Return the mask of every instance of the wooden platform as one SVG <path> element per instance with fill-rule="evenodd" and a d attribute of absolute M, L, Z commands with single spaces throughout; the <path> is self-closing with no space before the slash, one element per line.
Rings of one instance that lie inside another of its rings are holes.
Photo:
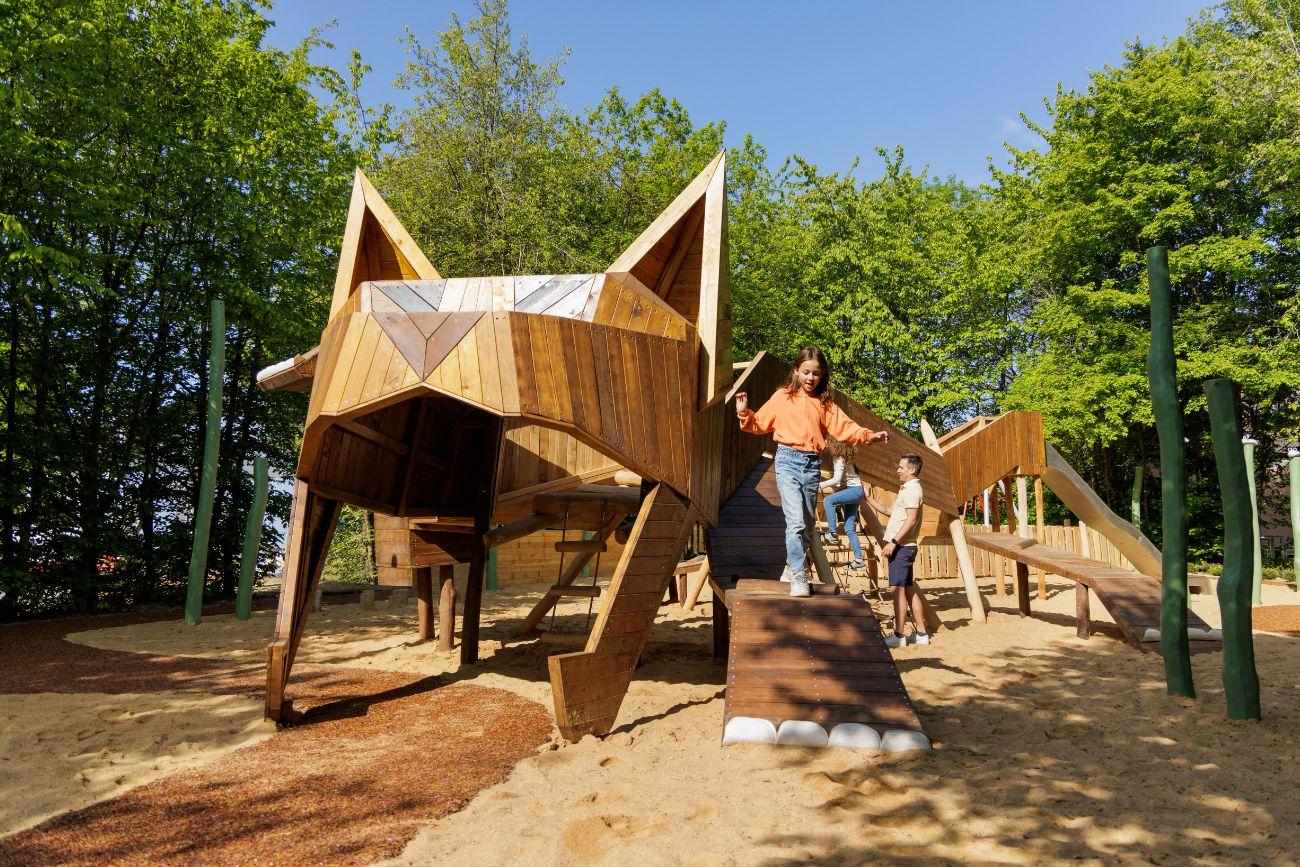
<path fill-rule="evenodd" d="M 928 748 L 930 744 L 883 639 L 880 625 L 868 604 L 858 595 L 815 595 L 810 598 L 790 598 L 781 582 L 748 580 L 726 593 L 731 623 L 723 742 L 750 741 L 807 745 L 855 746 L 891 750 Z"/>
<path fill-rule="evenodd" d="M 1027 539 L 1007 534 L 968 529 L 965 535 L 970 545 L 1075 581 L 1093 592 L 1115 620 L 1127 642 L 1143 652 L 1159 651 L 1159 640 L 1146 640 L 1147 630 L 1158 630 L 1160 622 L 1160 584 L 1156 579 Z M 1198 639 L 1191 642 L 1192 652 L 1208 652 L 1222 649 L 1220 640 Z M 1210 626 L 1190 609 L 1188 615 L 1189 635 L 1195 629 L 1209 634 Z M 1029 613 L 1027 581 L 1017 580 L 1017 589 L 1022 613 Z M 1087 637 L 1087 606 L 1085 600 L 1078 607 L 1080 635 Z"/>
<path fill-rule="evenodd" d="M 732 580 L 743 577 L 775 579 L 780 577 L 785 563 L 784 519 L 776 486 L 774 459 L 764 454 L 756 463 L 737 489 L 731 494 L 720 509 L 718 526 L 708 531 L 711 570 L 714 580 Z"/>

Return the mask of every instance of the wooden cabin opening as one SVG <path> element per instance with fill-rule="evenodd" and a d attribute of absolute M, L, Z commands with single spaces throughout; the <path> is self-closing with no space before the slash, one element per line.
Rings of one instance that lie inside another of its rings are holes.
<path fill-rule="evenodd" d="M 478 504 L 484 502 L 484 485 L 494 485 L 503 425 L 502 418 L 456 399 L 426 392 L 355 418 L 337 421 L 325 431 L 314 477 L 308 480 L 326 496 L 389 515 L 401 517 L 474 517 Z"/>

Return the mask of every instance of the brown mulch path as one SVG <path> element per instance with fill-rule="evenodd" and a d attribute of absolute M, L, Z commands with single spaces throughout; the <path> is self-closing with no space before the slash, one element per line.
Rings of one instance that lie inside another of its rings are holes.
<path fill-rule="evenodd" d="M 1252 608 L 1252 627 L 1259 630 L 1300 636 L 1300 605 L 1269 605 Z"/>
<path fill-rule="evenodd" d="M 462 808 L 476 793 L 505 779 L 518 761 L 532 754 L 550 738 L 552 726 L 547 708 L 509 692 L 404 673 L 329 665 L 297 664 L 292 679 L 298 709 L 311 705 L 297 725 L 198 769 L 179 773 L 78 811 L 67 813 L 0 841 L 0 865 L 87 864 L 361 864 L 398 854 L 425 822 Z M 225 660 L 105 650 L 63 640 L 74 632 L 178 618 L 177 611 L 152 611 L 0 625 L 0 693 L 119 693 L 171 691 L 263 696 L 265 666 L 233 666 Z M 230 606 L 216 606 L 203 613 L 228 613 Z M 355 595 L 326 601 L 356 601 Z M 257 607 L 275 607 L 270 599 Z"/>
<path fill-rule="evenodd" d="M 66 636 L 77 632 L 181 618 L 180 610 L 160 610 L 12 623 L 0 626 L 0 693 L 94 693 L 121 694 L 171 691 L 262 696 L 265 684 L 265 669 L 261 664 L 234 667 L 224 660 L 106 650 L 64 640 Z M 341 698 L 340 689 L 359 686 L 366 673 L 341 667 L 303 664 L 294 667 L 292 683 L 306 692 Z M 205 607 L 204 616 L 233 612 L 233 604 Z M 357 601 L 357 594 L 326 597 L 328 605 Z M 275 608 L 276 598 L 259 598 L 254 605 L 258 609 Z"/>
<path fill-rule="evenodd" d="M 551 720 L 545 707 L 502 690 L 461 684 L 441 686 L 435 677 L 361 697 L 320 705 L 308 711 L 301 724 L 195 771 L 180 773 L 79 811 L 72 812 L 0 841 L 0 865 L 85 864 L 363 864 L 399 854 L 423 823 L 461 808 L 479 791 L 504 780 L 516 763 L 534 752 L 551 737 Z M 395 675 L 377 671 L 372 688 Z"/>

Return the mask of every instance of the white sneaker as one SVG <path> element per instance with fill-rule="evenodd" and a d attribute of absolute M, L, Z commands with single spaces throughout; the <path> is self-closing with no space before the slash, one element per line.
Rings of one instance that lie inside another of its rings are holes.
<path fill-rule="evenodd" d="M 792 583 L 792 573 L 788 563 L 784 568 L 779 580 L 785 583 Z"/>
<path fill-rule="evenodd" d="M 790 597 L 810 597 L 812 594 L 810 585 L 806 578 L 802 578 L 802 580 L 795 580 L 791 582 Z"/>
<path fill-rule="evenodd" d="M 908 643 L 908 639 L 906 635 L 901 635 L 894 633 L 890 633 L 885 636 L 885 642 L 888 647 L 893 648 L 905 647 Z"/>
<path fill-rule="evenodd" d="M 931 645 L 931 635 L 927 632 L 925 633 L 917 632 L 913 634 L 913 640 L 916 645 Z"/>

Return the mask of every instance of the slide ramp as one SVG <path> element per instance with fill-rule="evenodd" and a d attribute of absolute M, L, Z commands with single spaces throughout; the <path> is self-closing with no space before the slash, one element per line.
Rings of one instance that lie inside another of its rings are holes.
<path fill-rule="evenodd" d="M 873 611 L 861 596 L 849 595 L 790 598 L 779 581 L 739 580 L 726 596 L 731 621 L 723 744 L 749 742 L 807 746 L 833 746 L 890 751 L 930 749 L 930 742 L 902 682 Z"/>
<path fill-rule="evenodd" d="M 981 531 L 968 528 L 965 534 L 969 545 L 1075 581 L 1092 591 L 1114 619 L 1128 643 L 1144 652 L 1159 651 L 1160 605 L 1160 584 L 1155 578 L 1123 569 L 1089 558 L 1010 534 Z M 1188 633 L 1193 651 L 1209 652 L 1221 649 L 1221 634 L 1193 612 L 1188 610 Z M 1017 581 L 1022 612 L 1028 612 L 1029 602 L 1026 582 Z M 1080 634 L 1086 634 L 1086 623 L 1080 623 Z M 1080 612 L 1082 619 L 1087 617 L 1085 605 Z"/>

